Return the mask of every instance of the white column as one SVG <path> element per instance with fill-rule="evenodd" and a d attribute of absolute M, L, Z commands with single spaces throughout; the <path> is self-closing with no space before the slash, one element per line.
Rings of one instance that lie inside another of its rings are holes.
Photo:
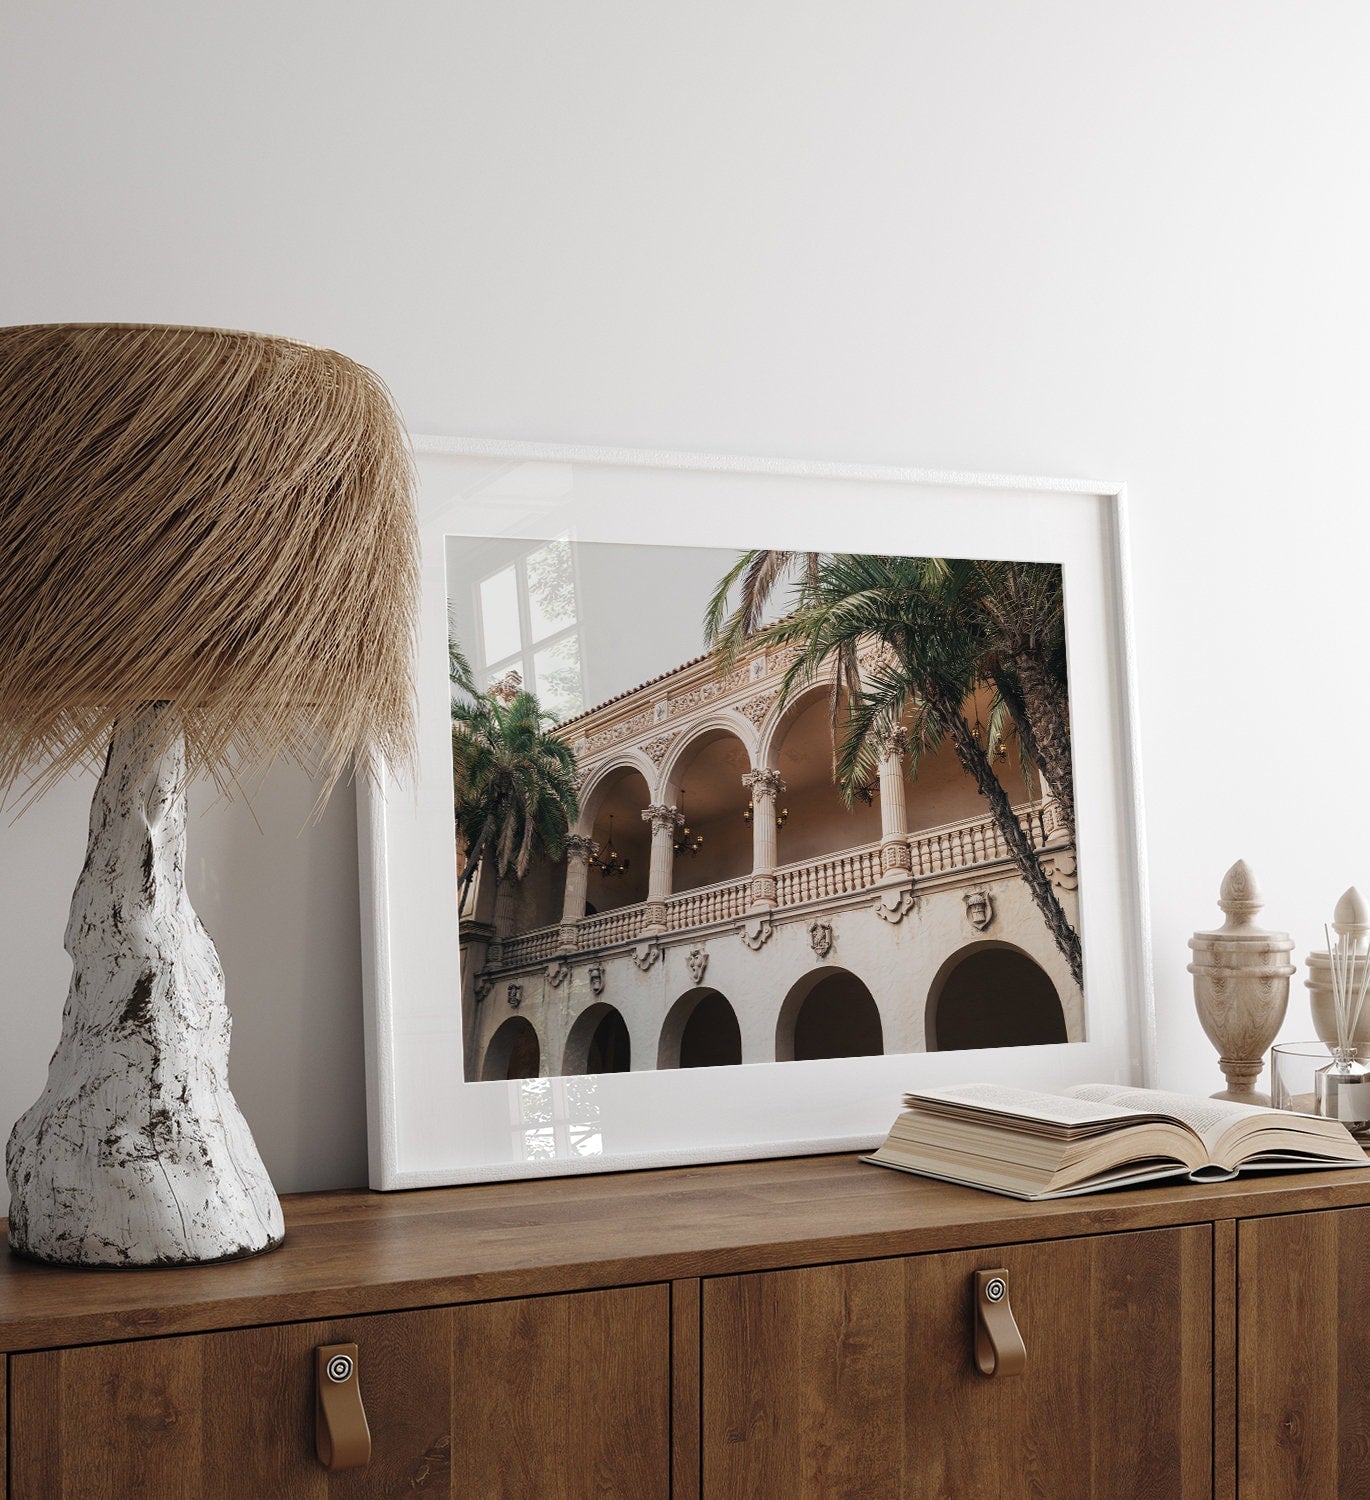
<path fill-rule="evenodd" d="M 772 909 L 776 903 L 776 879 L 777 848 L 776 799 L 785 789 L 785 783 L 777 770 L 759 767 L 743 775 L 742 780 L 752 799 L 753 863 L 751 902 L 753 908 Z"/>
<path fill-rule="evenodd" d="M 881 847 L 881 867 L 883 875 L 898 875 L 911 869 L 911 854 L 909 849 L 905 789 L 904 762 L 908 747 L 907 731 L 901 727 L 896 729 L 881 742 L 878 769 L 882 824 Z"/>
<path fill-rule="evenodd" d="M 589 863 L 599 851 L 599 846 L 589 836 L 572 834 L 565 841 L 567 866 L 563 908 L 561 919 L 560 946 L 573 952 L 577 945 L 576 925 L 586 914 Z"/>
<path fill-rule="evenodd" d="M 666 931 L 665 904 L 672 891 L 675 831 L 683 824 L 683 815 L 673 806 L 654 804 L 642 810 L 641 818 L 651 824 L 652 838 L 649 883 L 643 931 L 648 933 Z"/>

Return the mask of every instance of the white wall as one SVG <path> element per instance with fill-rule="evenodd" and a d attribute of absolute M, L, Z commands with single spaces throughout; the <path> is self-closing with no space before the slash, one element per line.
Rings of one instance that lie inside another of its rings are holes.
<path fill-rule="evenodd" d="M 9 8 L 0 40 L 0 321 L 121 318 L 217 324 L 288 333 L 351 352 L 387 377 L 414 430 L 1112 478 L 1130 482 L 1160 1046 L 1166 1082 L 1207 1090 L 1219 1077 L 1192 1013 L 1185 938 L 1212 919 L 1219 876 L 1241 854 L 1265 882 L 1269 917 L 1308 947 L 1344 885 L 1370 881 L 1370 819 L 1359 795 L 1368 721 L 1360 685 L 1370 524 L 1363 498 L 1370 310 L 1365 163 L 1370 153 L 1370 11 L 1358 0 L 977 3 L 604 0 L 518 3 L 141 0 L 116 7 L 47 1 Z M 289 773 L 274 776 L 256 811 L 211 809 L 193 826 L 196 899 L 222 950 L 236 1014 L 234 1087 L 282 1189 L 360 1184 L 366 1171 L 353 812 L 345 795 L 309 830 L 312 788 Z M 0 834 L 0 1124 L 39 1092 L 68 976 L 60 937 L 82 847 L 87 787 L 72 785 Z M 1309 1031 L 1301 986 L 1286 1032 Z"/>

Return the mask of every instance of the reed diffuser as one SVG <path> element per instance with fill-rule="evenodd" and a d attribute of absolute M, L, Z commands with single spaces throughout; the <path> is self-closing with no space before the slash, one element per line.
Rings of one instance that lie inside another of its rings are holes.
<path fill-rule="evenodd" d="M 1358 1058 L 1356 1031 L 1370 983 L 1370 909 L 1357 889 L 1352 886 L 1337 902 L 1331 927 L 1324 927 L 1333 997 L 1336 1042 L 1332 1047 L 1332 1060 L 1315 1074 L 1315 1112 L 1340 1121 L 1354 1133 L 1370 1130 L 1370 1071 Z"/>

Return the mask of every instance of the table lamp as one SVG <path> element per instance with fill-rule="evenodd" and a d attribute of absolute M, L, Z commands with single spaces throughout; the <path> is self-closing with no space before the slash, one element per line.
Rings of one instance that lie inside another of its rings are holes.
<path fill-rule="evenodd" d="M 405 433 L 381 380 L 343 355 L 280 338 L 198 328 L 61 324 L 0 328 L 0 788 L 21 811 L 71 772 L 103 764 L 64 943 L 74 966 L 58 1044 L 41 1097 L 16 1123 L 7 1148 L 11 1248 L 39 1260 L 86 1265 L 187 1264 L 241 1257 L 275 1247 L 284 1237 L 280 1205 L 227 1081 L 229 1016 L 220 961 L 185 892 L 186 781 L 205 772 L 231 797 L 252 767 L 286 757 L 320 775 L 323 800 L 348 770 L 409 763 L 413 731 L 412 655 L 418 583 L 412 463 Z"/>

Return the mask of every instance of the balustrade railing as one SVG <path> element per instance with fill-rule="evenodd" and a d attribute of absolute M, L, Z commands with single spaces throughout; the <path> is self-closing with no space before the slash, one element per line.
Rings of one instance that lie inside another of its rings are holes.
<path fill-rule="evenodd" d="M 815 861 L 806 861 L 783 867 L 775 872 L 777 905 L 782 907 L 856 892 L 876 883 L 881 875 L 880 844 L 874 844 Z"/>
<path fill-rule="evenodd" d="M 941 826 L 909 835 L 912 874 L 916 877 L 960 869 L 1009 857 L 1008 845 L 996 821 L 990 816 Z M 1056 803 L 1052 800 L 1019 807 L 1016 811 L 1019 823 L 1027 834 L 1032 848 L 1040 850 L 1062 824 Z"/>
<path fill-rule="evenodd" d="M 675 931 L 696 927 L 745 915 L 750 903 L 751 879 L 745 878 L 678 894 L 668 899 L 666 905 L 666 924 L 669 930 Z"/>
<path fill-rule="evenodd" d="M 853 894 L 875 885 L 882 875 L 881 844 L 875 843 L 814 860 L 797 862 L 775 871 L 777 908 Z M 908 835 L 912 874 L 915 878 L 968 868 L 1010 857 L 1007 844 L 993 817 L 980 817 Z M 751 876 L 673 895 L 666 902 L 666 926 L 669 931 L 682 931 L 744 916 L 751 905 Z M 576 949 L 584 951 L 636 940 L 645 922 L 645 905 L 641 903 L 582 918 L 576 926 Z M 504 941 L 499 968 L 525 967 L 548 961 L 561 950 L 560 927 L 554 924 Z M 1033 848 L 1040 851 L 1063 824 L 1059 807 L 1053 799 L 1021 806 L 1015 810 Z"/>
<path fill-rule="evenodd" d="M 558 949 L 559 926 L 549 926 L 515 936 L 503 941 L 500 967 L 524 967 L 546 961 L 553 957 Z"/>
<path fill-rule="evenodd" d="M 615 943 L 634 940 L 639 934 L 644 922 L 644 906 L 639 904 L 624 907 L 582 919 L 577 928 L 577 945 L 579 949 L 591 949 Z"/>

